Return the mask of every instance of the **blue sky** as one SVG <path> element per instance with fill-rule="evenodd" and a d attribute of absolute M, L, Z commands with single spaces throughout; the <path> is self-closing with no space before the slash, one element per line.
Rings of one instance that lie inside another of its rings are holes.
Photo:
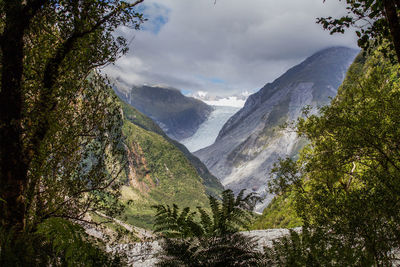
<path fill-rule="evenodd" d="M 168 23 L 169 14 L 170 10 L 165 6 L 162 5 L 158 3 L 146 3 L 145 1 L 145 4 L 140 6 L 139 10 L 138 11 L 144 14 L 145 19 L 147 19 L 146 24 L 145 22 L 142 26 L 142 30 L 144 31 L 148 31 L 156 35 L 158 34 L 163 26 Z"/>
<path fill-rule="evenodd" d="M 345 1 L 332 0 L 324 2 L 320 0 L 218 0 L 214 6 L 214 0 L 145 0 L 141 8 L 147 20 L 140 31 L 120 29 L 129 41 L 134 36 L 129 53 L 117 61 L 115 65 L 107 68 L 106 72 L 113 77 L 118 77 L 128 84 L 135 85 L 145 84 L 170 86 L 188 92 L 205 91 L 215 95 L 231 95 L 246 91 L 254 92 L 267 83 L 273 81 L 288 69 L 321 49 L 337 45 L 356 47 L 356 36 L 352 31 L 344 35 L 331 35 L 315 22 L 317 17 L 345 15 Z"/>

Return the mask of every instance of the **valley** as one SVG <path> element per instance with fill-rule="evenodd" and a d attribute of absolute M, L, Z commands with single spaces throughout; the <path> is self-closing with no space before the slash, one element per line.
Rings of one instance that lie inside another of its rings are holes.
<path fill-rule="evenodd" d="M 153 225 L 151 205 L 177 203 L 188 207 L 206 206 L 206 194 L 218 196 L 224 188 L 231 189 L 236 193 L 243 189 L 256 193 L 265 199 L 257 205 L 256 210 L 261 213 L 275 195 L 268 193 L 267 185 L 272 167 L 281 158 L 289 157 L 294 159 L 307 142 L 288 128 L 282 128 L 282 124 L 294 122 L 301 117 L 303 108 L 310 106 L 310 114 L 316 114 L 320 106 L 327 105 L 331 98 L 335 96 L 338 88 L 345 76 L 347 70 L 358 51 L 342 47 L 334 47 L 316 53 L 300 64 L 292 68 L 272 83 L 266 85 L 256 93 L 249 96 L 243 107 L 228 106 L 228 98 L 214 100 L 215 104 L 222 103 L 226 106 L 206 106 L 212 110 L 190 137 L 177 141 L 169 137 L 162 129 L 163 124 L 158 120 L 154 121 L 133 107 L 139 100 L 133 101 L 135 97 L 149 101 L 155 101 L 154 105 L 146 107 L 147 113 L 160 114 L 162 107 L 171 106 L 184 111 L 185 103 L 197 103 L 174 90 L 148 87 L 141 90 L 130 91 L 119 84 L 114 82 L 114 90 L 126 103 L 122 102 L 125 120 L 124 125 L 128 157 L 128 165 L 126 171 L 127 183 L 122 189 L 122 198 L 124 203 L 130 203 L 125 214 L 126 220 L 134 225 L 150 229 Z M 171 113 L 166 112 L 163 116 L 167 121 Z M 205 102 L 210 103 L 211 99 L 203 97 Z M 173 102 L 177 98 L 187 102 Z M 238 103 L 236 99 L 231 98 L 231 103 Z M 192 116 L 188 113 L 181 113 L 185 116 Z"/>
<path fill-rule="evenodd" d="M 267 192 L 267 184 L 273 164 L 281 158 L 290 157 L 295 158 L 297 154 L 306 143 L 303 139 L 297 137 L 297 134 L 289 129 L 281 129 L 282 125 L 296 120 L 301 117 L 303 108 L 311 106 L 310 114 L 315 114 L 320 106 L 327 105 L 336 94 L 338 88 L 345 76 L 347 69 L 357 54 L 357 50 L 341 47 L 336 47 L 321 51 L 308 58 L 300 64 L 292 68 L 272 83 L 268 83 L 259 91 L 248 98 L 244 107 L 228 120 L 220 131 L 216 140 L 212 145 L 195 152 L 195 155 L 201 159 L 215 176 L 219 178 L 224 186 L 238 192 L 242 189 L 247 189 L 265 197 L 265 201 L 256 208 L 261 212 L 274 197 Z"/>
<path fill-rule="evenodd" d="M 181 140 L 180 142 L 187 147 L 190 152 L 194 152 L 201 149 L 213 144 L 223 126 L 230 117 L 234 114 L 240 109 L 239 107 L 223 106 L 212 106 L 214 110 L 210 114 L 206 121 L 201 124 L 198 129 L 191 137 Z"/>
<path fill-rule="evenodd" d="M 396 0 L 361 1 L 289 0 L 220 1 L 154 0 L 83 0 L 77 1 L 13 0 L 0 3 L 0 267 L 85 266 L 111 267 L 142 266 L 216 267 L 221 266 L 247 267 L 260 266 L 400 266 L 400 3 Z"/>

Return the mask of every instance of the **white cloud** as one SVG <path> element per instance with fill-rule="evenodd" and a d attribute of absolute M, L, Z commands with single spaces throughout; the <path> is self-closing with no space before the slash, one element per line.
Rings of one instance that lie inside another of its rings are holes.
<path fill-rule="evenodd" d="M 149 19 L 149 25 L 142 31 L 129 33 L 136 36 L 127 55 L 117 61 L 116 65 L 108 67 L 106 71 L 112 76 L 118 76 L 129 84 L 164 84 L 181 89 L 229 95 L 247 90 L 253 91 L 272 81 L 289 68 L 313 53 L 324 48 L 335 45 L 356 46 L 354 33 L 332 36 L 315 23 L 317 17 L 326 16 L 337 16 L 345 13 L 344 4 L 336 0 L 327 1 L 324 5 L 323 0 L 218 0 L 215 6 L 213 0 L 146 0 L 144 13 Z"/>

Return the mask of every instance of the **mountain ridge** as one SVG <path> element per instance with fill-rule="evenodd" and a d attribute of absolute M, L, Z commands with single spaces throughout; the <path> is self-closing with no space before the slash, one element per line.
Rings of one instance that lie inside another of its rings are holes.
<path fill-rule="evenodd" d="M 124 121 L 122 128 L 124 139 L 124 145 L 127 158 L 126 162 L 121 162 L 121 166 L 124 170 L 121 175 L 124 185 L 121 189 L 121 204 L 126 206 L 124 214 L 120 219 L 130 224 L 151 230 L 154 220 L 154 214 L 153 205 L 178 203 L 194 208 L 198 206 L 208 207 L 208 195 L 219 197 L 224 188 L 216 177 L 211 174 L 202 162 L 190 153 L 183 145 L 167 136 L 157 124 L 148 117 L 120 99 L 117 99 L 121 107 Z"/>
<path fill-rule="evenodd" d="M 137 109 L 139 111 L 149 117 L 159 125 L 160 127 L 169 137 L 178 141 L 192 136 L 197 130 L 200 124 L 204 122 L 212 112 L 213 108 L 200 100 L 190 97 L 185 96 L 177 89 L 158 86 L 146 86 L 148 85 L 127 87 L 116 85 L 114 89 L 116 93 L 121 99 Z"/>
<path fill-rule="evenodd" d="M 273 82 L 267 84 L 257 92 L 248 98 L 243 108 L 230 118 L 222 128 L 214 144 L 208 147 L 195 152 L 194 154 L 199 157 L 212 173 L 219 178 L 223 185 L 237 192 L 244 188 L 254 191 L 266 196 L 266 201 L 258 208 L 259 212 L 272 199 L 266 192 L 267 177 L 272 166 L 280 157 L 294 157 L 307 141 L 297 137 L 295 133 L 282 130 L 280 126 L 286 122 L 296 120 L 302 113 L 303 107 L 308 105 L 315 106 L 309 111 L 313 113 L 317 112 L 316 106 L 322 106 L 328 104 L 331 98 L 335 96 L 338 88 L 345 76 L 347 70 L 359 50 L 342 47 L 332 47 L 318 52 L 287 71 Z"/>
<path fill-rule="evenodd" d="M 130 122 L 147 131 L 152 132 L 159 135 L 167 141 L 173 145 L 182 152 L 196 170 L 198 174 L 203 180 L 203 184 L 205 187 L 207 194 L 217 196 L 221 193 L 224 188 L 220 183 L 218 179 L 210 173 L 206 166 L 183 145 L 177 141 L 167 136 L 163 131 L 156 123 L 136 109 L 128 104 L 121 100 L 120 100 L 124 115 L 125 118 Z"/>

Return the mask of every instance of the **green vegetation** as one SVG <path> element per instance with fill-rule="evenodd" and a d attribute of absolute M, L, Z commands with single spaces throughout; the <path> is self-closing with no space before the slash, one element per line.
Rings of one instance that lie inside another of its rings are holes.
<path fill-rule="evenodd" d="M 199 159 L 189 152 L 185 146 L 178 142 L 168 137 L 157 124 L 148 117 L 143 114 L 130 105 L 125 103 L 121 99 L 121 106 L 122 104 L 125 119 L 145 130 L 155 133 L 161 136 L 170 143 L 180 150 L 190 162 L 191 165 L 194 166 L 198 174 L 202 178 L 202 182 L 206 189 L 207 195 L 219 196 L 224 189 L 222 185 L 216 177 L 211 174 L 203 163 Z"/>
<path fill-rule="evenodd" d="M 211 112 L 212 108 L 200 100 L 193 98 L 184 96 L 178 89 L 166 88 L 155 86 L 134 86 L 129 89 L 115 87 L 117 93 L 120 98 L 157 122 L 169 136 L 177 140 L 181 140 L 190 136 L 195 133 L 200 124 L 204 121 Z"/>
<path fill-rule="evenodd" d="M 121 266 L 123 263 L 120 258 L 106 254 L 104 251 L 104 244 L 88 236 L 82 227 L 68 220 L 60 218 L 49 218 L 38 224 L 36 231 L 28 233 L 20 234 L 0 228 L 0 243 L 2 246 L 0 252 L 0 265 L 3 266 Z"/>
<path fill-rule="evenodd" d="M 397 62 L 400 63 L 400 19 L 399 17 L 400 5 L 399 1 L 391 0 L 369 1 L 371 0 L 346 0 L 348 13 L 346 15 L 338 19 L 333 19 L 332 17 L 324 18 L 318 18 L 317 22 L 323 25 L 324 28 L 330 30 L 331 34 L 336 33 L 344 33 L 345 29 L 353 26 L 356 30 L 356 33 L 358 37 L 358 45 L 363 48 L 366 52 L 377 48 L 387 56 L 389 55 L 391 59 L 394 59 L 397 53 Z M 386 42 L 386 47 L 381 45 Z M 391 55 L 392 50 L 396 53 Z"/>
<path fill-rule="evenodd" d="M 113 32 L 121 25 L 138 29 L 143 20 L 142 15 L 137 12 L 137 5 L 143 1 L 129 3 L 121 0 L 100 1 L 96 0 L 75 1 L 16 0 L 0 2 L 0 187 L 0 266 L 111 266 L 98 243 L 88 238 L 77 222 L 85 222 L 87 213 L 97 211 L 112 217 L 121 213 L 122 207 L 119 202 L 120 175 L 125 155 L 122 136 L 122 116 L 119 105 L 106 80 L 95 71 L 99 68 L 113 62 L 127 51 L 127 41 Z"/>
<path fill-rule="evenodd" d="M 270 204 L 265 208 L 261 216 L 252 224 L 251 229 L 256 230 L 261 229 L 284 228 L 293 228 L 297 227 L 302 226 L 302 221 L 297 215 L 294 207 L 293 198 L 293 193 L 289 192 L 288 193 L 274 197 Z"/>
<path fill-rule="evenodd" d="M 244 190 L 241 191 L 236 198 L 231 190 L 225 190 L 222 194 L 222 200 L 220 201 L 210 195 L 209 200 L 209 205 L 211 208 L 211 214 L 207 213 L 202 207 L 196 207 L 200 217 L 188 207 L 180 211 L 179 207 L 175 204 L 171 206 L 167 205 L 158 205 L 154 207 L 157 211 L 156 217 L 155 228 L 156 232 L 162 233 L 165 238 L 162 245 L 164 251 L 158 264 L 160 266 L 258 266 L 261 262 L 262 254 L 255 250 L 256 244 L 255 240 L 238 233 L 240 229 L 247 228 L 253 216 L 252 211 L 260 199 L 252 193 L 244 197 Z"/>
<path fill-rule="evenodd" d="M 300 266 L 307 262 L 321 266 L 391 266 L 395 257 L 394 253 L 399 248 L 400 232 L 400 193 L 400 161 L 399 146 L 400 134 L 399 130 L 400 120 L 400 64 L 393 64 L 377 49 L 367 58 L 359 56 L 349 70 L 345 81 L 330 106 L 322 108 L 320 116 L 314 115 L 298 121 L 298 133 L 310 140 L 310 145 L 305 148 L 296 162 L 290 159 L 281 161 L 280 168 L 276 169 L 276 178 L 271 190 L 285 192 L 292 190 L 295 211 L 304 223 L 302 236 L 294 233 L 277 244 L 273 252 L 277 265 L 285 265 L 298 260 Z"/>
<path fill-rule="evenodd" d="M 207 195 L 211 195 L 216 197 L 220 197 L 222 192 L 224 188 L 220 181 L 213 175 L 210 172 L 205 165 L 201 162 L 199 158 L 198 158 L 188 151 L 188 150 L 185 146 L 174 140 L 170 139 L 167 139 L 173 144 L 183 153 L 190 162 L 196 169 L 198 173 L 202 178 L 203 185 L 205 186 L 206 191 Z"/>
<path fill-rule="evenodd" d="M 253 266 L 267 259 L 269 264 L 283 265 L 342 266 L 390 266 L 400 246 L 400 65 L 393 65 L 379 51 L 400 56 L 398 12 L 399 4 L 394 1 L 346 1 L 357 19 L 376 19 L 372 26 L 360 32 L 361 44 L 369 44 L 368 36 L 382 43 L 380 38 L 393 40 L 389 45 L 383 45 L 366 60 L 359 58 L 350 70 L 347 78 L 331 106 L 322 108 L 321 115 L 299 120 L 298 133 L 310 140 L 310 145 L 303 150 L 299 159 L 282 161 L 272 189 L 288 194 L 288 199 L 280 198 L 269 210 L 278 217 L 282 206 L 294 207 L 304 226 L 302 235 L 294 233 L 280 241 L 264 255 L 254 251 L 255 241 L 236 232 L 247 226 L 257 199 L 254 195 L 244 196 L 243 192 L 235 198 L 231 191 L 223 191 L 221 203 L 213 195 L 207 199 L 206 190 L 217 195 L 221 186 L 187 151 L 167 138 L 148 118 L 124 105 L 125 120 L 123 120 L 118 101 L 110 91 L 107 80 L 96 73 L 96 69 L 113 62 L 127 51 L 127 41 L 113 32 L 119 27 L 139 28 L 144 19 L 136 8 L 143 0 L 128 2 L 120 0 L 86 0 L 78 1 L 17 0 L 0 2 L 0 249 L 0 266 L 121 266 L 120 258 L 106 254 L 103 243 L 88 236 L 78 222 L 87 223 L 87 216 L 92 215 L 95 221 L 102 221 L 93 214 L 104 213 L 107 218 L 120 217 L 125 205 L 127 221 L 148 227 L 155 222 L 158 231 L 167 236 L 177 236 L 188 239 L 165 239 L 163 264 Z M 345 18 L 338 21 L 322 21 L 327 28 L 354 24 L 354 19 Z M 157 111 L 162 118 L 166 111 L 177 113 L 173 105 L 157 105 Z M 157 205 L 157 215 L 153 222 L 151 208 Z M 198 115 L 191 104 L 182 108 Z M 150 104 L 148 99 L 138 99 L 143 107 Z M 278 223 L 295 224 L 295 217 Z M 107 224 L 112 230 L 121 231 L 119 225 Z M 196 207 L 200 217 L 196 219 L 191 209 Z M 187 207 L 181 213 L 175 202 Z M 132 185 L 121 187 L 125 181 Z M 178 98 L 180 92 L 172 91 Z"/>
<path fill-rule="evenodd" d="M 175 202 L 192 207 L 201 206 L 206 206 L 207 202 L 206 192 L 201 179 L 196 170 L 185 157 L 181 151 L 163 137 L 153 132 L 148 131 L 133 124 L 129 121 L 125 120 L 123 128 L 123 132 L 126 137 L 126 143 L 133 156 L 139 160 L 138 163 L 131 163 L 133 167 L 139 169 L 134 173 L 128 174 L 129 182 L 135 185 L 134 188 L 124 187 L 122 191 L 122 197 L 124 201 L 131 201 L 126 211 L 127 221 L 133 224 L 148 228 L 153 224 L 151 219 L 154 214 L 151 209 L 151 206 L 163 203 L 170 205 Z"/>
<path fill-rule="evenodd" d="M 124 118 L 126 119 L 132 123 L 148 131 L 156 133 L 164 137 L 166 137 L 165 133 L 162 130 L 157 124 L 148 117 L 134 108 L 130 105 L 121 100 L 119 101 L 123 109 Z"/>

